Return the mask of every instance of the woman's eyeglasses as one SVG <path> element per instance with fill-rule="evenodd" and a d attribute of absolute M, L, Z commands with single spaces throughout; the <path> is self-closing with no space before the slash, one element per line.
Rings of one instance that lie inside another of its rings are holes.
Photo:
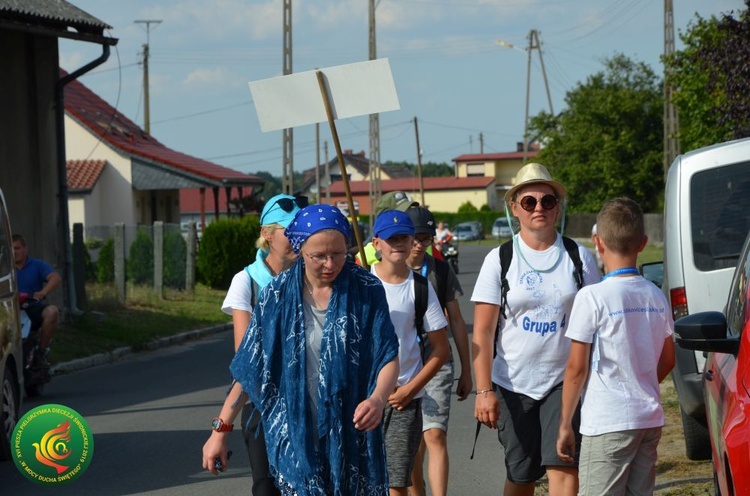
<path fill-rule="evenodd" d="M 346 257 L 347 253 L 341 253 L 328 256 L 316 255 L 311 255 L 303 251 L 304 254 L 311 260 L 317 264 L 322 266 L 330 259 L 334 264 L 342 262 Z"/>
<path fill-rule="evenodd" d="M 558 198 L 550 194 L 542 196 L 541 200 L 537 200 L 534 196 L 525 196 L 518 202 L 523 209 L 528 212 L 531 212 L 535 210 L 538 202 L 540 202 L 543 209 L 546 210 L 551 210 L 557 206 L 558 202 Z"/>

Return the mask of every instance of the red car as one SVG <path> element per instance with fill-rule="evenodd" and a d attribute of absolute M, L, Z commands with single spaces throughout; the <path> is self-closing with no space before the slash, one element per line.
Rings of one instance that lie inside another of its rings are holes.
<path fill-rule="evenodd" d="M 717 495 L 725 496 L 750 494 L 750 293 L 748 289 L 750 278 L 750 235 L 746 240 L 734 274 L 724 312 L 703 312 L 689 315 L 676 321 L 675 326 L 677 343 L 684 348 L 709 352 L 703 375 L 704 394 L 711 441 L 715 488 Z"/>

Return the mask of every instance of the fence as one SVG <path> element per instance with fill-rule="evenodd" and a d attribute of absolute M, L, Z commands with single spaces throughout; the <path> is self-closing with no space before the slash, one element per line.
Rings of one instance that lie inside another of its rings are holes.
<path fill-rule="evenodd" d="M 178 224 L 168 224 L 158 221 L 151 226 L 144 225 L 128 226 L 121 223 L 110 226 L 92 226 L 85 229 L 85 241 L 83 224 L 75 224 L 73 231 L 73 264 L 76 283 L 76 295 L 79 305 L 86 301 L 85 282 L 93 280 L 101 283 L 114 285 L 119 300 L 124 303 L 126 294 L 126 284 L 150 285 L 159 298 L 163 297 L 166 287 L 190 291 L 194 291 L 196 278 L 196 260 L 198 239 L 195 221 L 182 227 Z"/>

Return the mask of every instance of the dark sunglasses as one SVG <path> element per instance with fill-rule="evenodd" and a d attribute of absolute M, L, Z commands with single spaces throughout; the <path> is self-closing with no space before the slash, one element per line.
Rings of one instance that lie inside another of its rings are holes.
<path fill-rule="evenodd" d="M 530 212 L 534 211 L 537 205 L 538 201 L 535 197 L 531 196 L 525 196 L 518 202 L 524 210 Z M 550 210 L 556 207 L 558 203 L 558 199 L 554 195 L 548 194 L 542 197 L 540 201 L 541 205 L 544 210 Z"/>
<path fill-rule="evenodd" d="M 274 204 L 279 206 L 283 210 L 288 213 L 294 210 L 295 205 L 301 209 L 307 207 L 309 203 L 308 197 L 304 196 L 295 196 L 295 199 L 285 198 L 280 198 Z M 266 212 L 267 216 L 273 209 L 273 207 Z M 263 225 L 263 218 L 260 219 L 260 224 Z"/>
<path fill-rule="evenodd" d="M 307 207 L 309 203 L 308 201 L 308 197 L 304 196 L 295 196 L 294 199 L 285 198 L 281 198 L 275 203 L 286 212 L 290 212 L 294 210 L 295 205 L 301 209 Z"/>

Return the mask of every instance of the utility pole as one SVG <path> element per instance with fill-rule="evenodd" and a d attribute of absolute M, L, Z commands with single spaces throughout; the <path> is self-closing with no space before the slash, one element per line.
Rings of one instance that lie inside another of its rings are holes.
<path fill-rule="evenodd" d="M 163 20 L 137 20 L 133 23 L 146 25 L 147 41 L 143 46 L 143 81 L 144 103 L 144 130 L 150 135 L 150 104 L 149 81 L 149 69 L 148 62 L 149 58 L 150 36 L 150 24 L 160 24 Z"/>
<path fill-rule="evenodd" d="M 481 131 L 479 134 L 480 153 L 480 154 L 484 154 L 483 145 L 483 134 Z"/>
<path fill-rule="evenodd" d="M 671 80 L 672 72 L 667 64 L 665 64 L 665 70 L 663 88 L 664 103 L 663 130 L 663 164 L 664 178 L 666 182 L 667 171 L 671 164 L 680 152 L 679 131 L 679 118 L 678 111 L 673 102 L 674 90 Z M 674 54 L 675 48 L 674 31 L 673 0 L 664 0 L 664 57 L 667 59 Z"/>
<path fill-rule="evenodd" d="M 422 152 L 421 152 L 419 136 L 418 125 L 418 121 L 416 115 L 414 118 L 414 124 L 416 141 L 417 155 L 417 166 L 421 199 L 421 205 L 425 207 L 424 188 L 423 184 L 422 167 L 421 158 Z"/>
<path fill-rule="evenodd" d="M 293 128 L 288 128 L 283 130 L 282 142 L 283 150 L 282 175 L 282 191 L 286 194 L 290 195 L 294 193 L 293 152 Z M 283 75 L 287 75 L 292 74 L 292 0 L 283 0 Z"/>
<path fill-rule="evenodd" d="M 328 143 L 326 140 L 324 143 L 325 171 L 327 185 L 326 190 L 326 204 L 330 205 L 331 201 L 330 194 L 330 188 L 331 184 L 330 175 L 330 166 L 328 154 Z"/>
<path fill-rule="evenodd" d="M 319 123 L 315 123 L 315 131 L 316 153 L 315 175 L 316 193 L 316 203 L 321 203 L 320 176 L 320 144 Z"/>
<path fill-rule="evenodd" d="M 379 116 L 380 114 L 370 114 L 369 119 L 369 130 L 370 146 L 369 169 L 370 217 L 369 218 L 370 230 L 372 230 L 374 217 L 375 206 L 382 193 L 380 158 Z M 376 53 L 376 22 L 375 18 L 376 0 L 369 0 L 368 16 L 369 36 L 369 60 L 374 60 L 377 58 Z"/>
<path fill-rule="evenodd" d="M 531 29 L 528 36 L 529 44 L 527 50 L 528 59 L 527 68 L 526 106 L 525 116 L 524 135 L 523 160 L 525 164 L 527 160 L 529 141 L 528 131 L 529 117 L 530 83 L 530 77 L 532 50 L 536 49 L 538 53 L 541 65 L 545 87 L 551 115 L 554 115 L 553 107 L 541 49 L 541 43 L 539 39 L 539 35 L 537 29 Z"/>

